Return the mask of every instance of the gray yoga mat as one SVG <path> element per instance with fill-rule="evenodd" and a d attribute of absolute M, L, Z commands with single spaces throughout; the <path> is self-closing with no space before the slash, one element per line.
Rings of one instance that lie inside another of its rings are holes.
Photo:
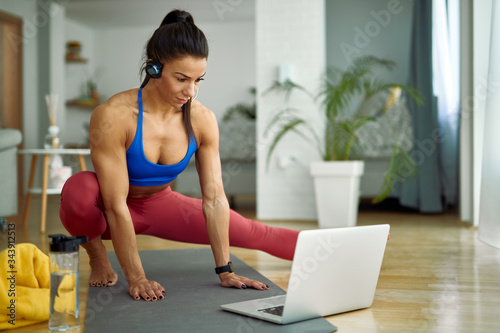
<path fill-rule="evenodd" d="M 113 287 L 105 288 L 89 288 L 85 329 L 86 333 L 103 332 L 109 333 L 144 332 L 152 333 L 159 332 L 236 332 L 241 333 L 262 332 L 334 332 L 336 327 L 323 318 L 319 318 L 286 325 L 279 325 L 220 310 L 220 305 L 235 302 L 284 294 L 286 292 L 235 256 L 231 256 L 235 271 L 240 275 L 261 281 L 269 285 L 272 289 L 264 291 L 250 289 L 223 288 L 214 270 L 214 262 L 211 250 L 207 248 L 200 249 L 185 249 L 140 251 L 141 260 L 148 278 L 158 282 L 166 288 L 166 299 L 154 302 L 134 301 L 128 293 L 128 285 L 113 251 L 108 253 L 112 265 L 119 277 L 118 283 Z"/>

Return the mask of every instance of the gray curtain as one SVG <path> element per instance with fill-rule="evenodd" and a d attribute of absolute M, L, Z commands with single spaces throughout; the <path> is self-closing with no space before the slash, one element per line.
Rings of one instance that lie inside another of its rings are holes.
<path fill-rule="evenodd" d="M 403 169 L 401 177 L 405 180 L 396 184 L 395 189 L 399 196 L 399 201 L 402 206 L 413 208 L 425 213 L 437 213 L 443 211 L 442 196 L 442 188 L 440 176 L 439 149 L 439 141 L 440 141 L 436 98 L 433 93 L 432 40 L 432 0 L 414 1 L 410 70 L 410 85 L 420 90 L 424 96 L 424 106 L 420 106 L 408 98 L 408 106 L 413 119 L 414 139 L 414 147 L 410 154 L 419 167 L 416 175 L 412 176 L 405 175 Z"/>

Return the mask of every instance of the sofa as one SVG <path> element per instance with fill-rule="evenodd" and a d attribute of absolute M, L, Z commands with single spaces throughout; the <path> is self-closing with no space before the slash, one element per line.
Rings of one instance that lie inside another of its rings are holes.
<path fill-rule="evenodd" d="M 0 188 L 2 193 L 0 201 L 0 217 L 4 217 L 13 216 L 18 214 L 18 181 L 17 146 L 22 142 L 22 135 L 20 131 L 15 129 L 0 129 Z"/>

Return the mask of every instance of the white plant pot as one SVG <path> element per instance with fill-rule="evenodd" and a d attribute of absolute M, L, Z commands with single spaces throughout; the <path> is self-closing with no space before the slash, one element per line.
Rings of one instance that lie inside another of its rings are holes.
<path fill-rule="evenodd" d="M 364 170 L 364 161 L 317 161 L 310 164 L 310 172 L 314 179 L 315 193 L 319 228 L 325 228 L 346 227 L 355 226 L 357 222 L 359 199 L 360 178 Z"/>

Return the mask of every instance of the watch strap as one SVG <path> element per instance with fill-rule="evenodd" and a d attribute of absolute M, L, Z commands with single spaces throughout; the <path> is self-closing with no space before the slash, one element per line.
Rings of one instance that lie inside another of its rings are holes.
<path fill-rule="evenodd" d="M 220 274 L 226 272 L 234 272 L 232 262 L 228 262 L 228 264 L 224 266 L 220 266 L 215 268 L 215 270 L 216 274 Z"/>

